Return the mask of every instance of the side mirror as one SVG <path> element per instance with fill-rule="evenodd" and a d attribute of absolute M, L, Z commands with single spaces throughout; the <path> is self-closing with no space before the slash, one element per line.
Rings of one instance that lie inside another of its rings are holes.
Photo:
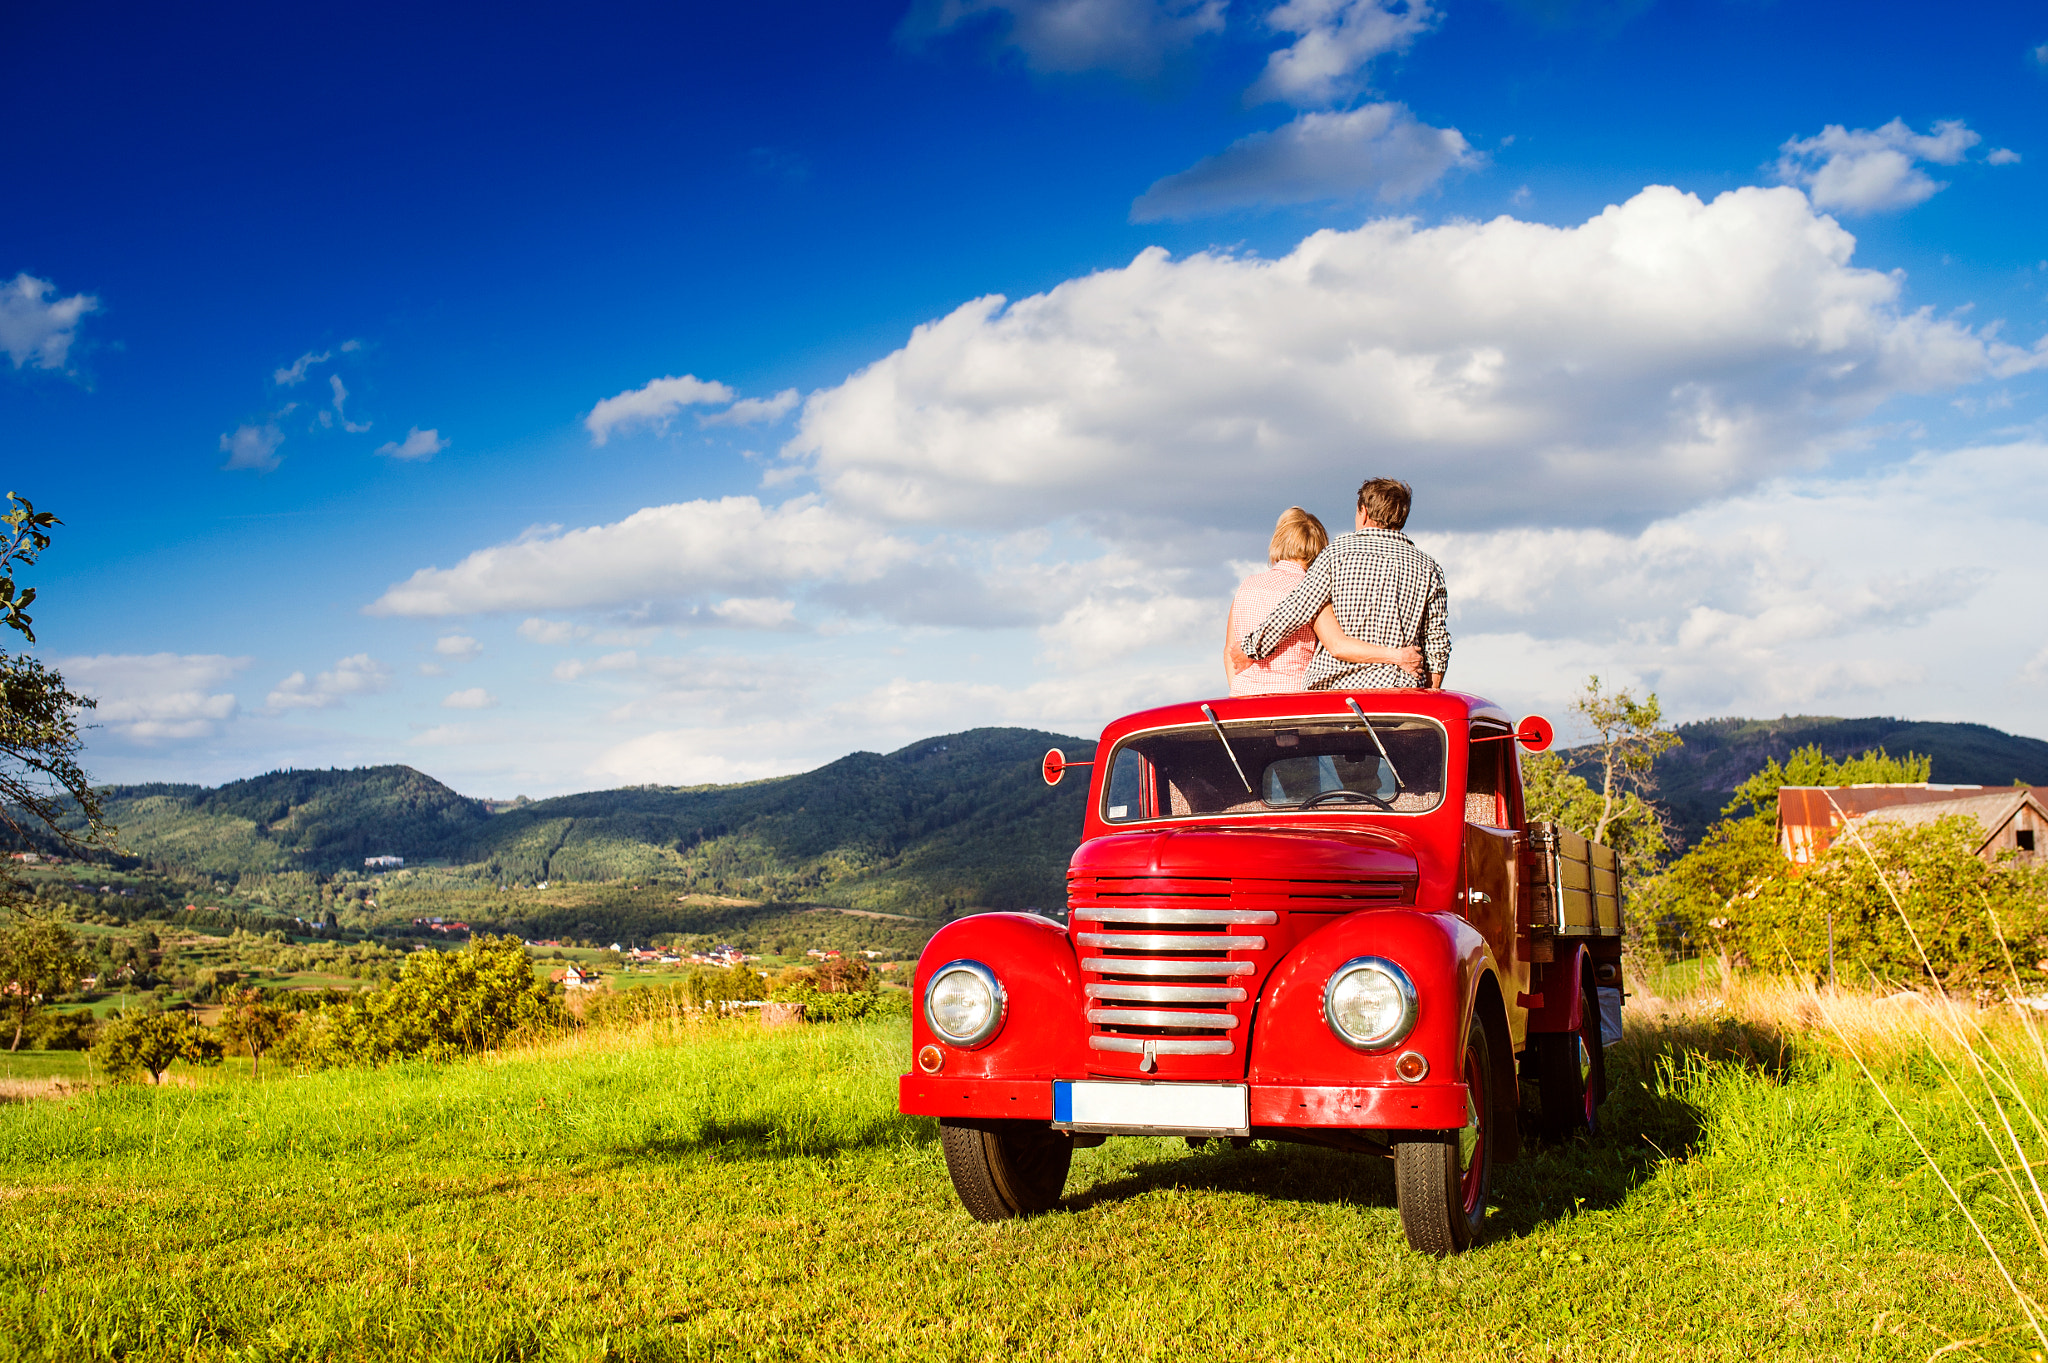
<path fill-rule="evenodd" d="M 1084 768 L 1093 766 L 1093 762 L 1076 762 L 1066 759 L 1061 749 L 1053 748 L 1046 753 L 1042 761 L 1041 772 L 1047 785 L 1054 786 L 1059 784 L 1067 768 Z"/>
<path fill-rule="evenodd" d="M 1521 720 L 1513 736 L 1526 750 L 1533 752 L 1543 752 L 1551 746 L 1554 738 L 1553 725 L 1541 715 L 1531 715 Z"/>

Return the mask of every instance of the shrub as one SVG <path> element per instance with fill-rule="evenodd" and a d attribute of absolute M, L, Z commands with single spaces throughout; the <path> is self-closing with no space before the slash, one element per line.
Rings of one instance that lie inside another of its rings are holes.
<path fill-rule="evenodd" d="M 740 962 L 724 969 L 692 971 L 685 982 L 686 995 L 693 1007 L 715 1002 L 764 1000 L 770 995 L 766 978 Z"/>
<path fill-rule="evenodd" d="M 92 1051 L 93 1058 L 107 1073 L 119 1077 L 147 1070 L 153 1083 L 160 1083 L 162 1076 L 179 1058 L 202 1065 L 219 1064 L 222 1053 L 220 1043 L 188 1013 L 146 1012 L 130 1010 L 119 1013 L 100 1026 Z"/>
<path fill-rule="evenodd" d="M 499 1048 L 514 1033 L 564 1025 L 568 1018 L 561 999 L 548 985 L 536 982 L 522 944 L 517 937 L 480 935 L 458 952 L 415 951 L 408 956 L 400 978 L 384 989 L 320 1011 L 290 1033 L 279 1046 L 279 1053 L 305 1066 L 374 1064 L 409 1055 L 438 1060 Z"/>
<path fill-rule="evenodd" d="M 94 1015 L 84 1010 L 59 1012 L 45 1010 L 29 1026 L 27 1034 L 31 1045 L 36 1049 L 48 1051 L 73 1051 L 89 1049 L 93 1043 L 98 1025 Z"/>
<path fill-rule="evenodd" d="M 1924 975 L 1920 949 L 1946 986 L 1969 990 L 1996 990 L 2009 979 L 2006 954 L 2010 951 L 2024 987 L 2035 988 L 2048 974 L 2048 875 L 2009 857 L 1988 864 L 1974 853 L 1983 833 L 1975 820 L 1956 814 L 1926 826 L 1878 825 L 1861 830 L 1870 855 L 1848 837 L 1801 874 L 1785 862 L 1736 894 L 1723 913 L 1703 927 L 1731 959 L 1768 970 L 1790 964 L 1818 979 L 1827 976 L 1829 914 L 1832 918 L 1837 977 L 1900 980 Z M 1900 916 L 1901 907 L 1913 926 L 1910 934 Z M 2004 936 L 1993 931 L 1993 914 Z"/>

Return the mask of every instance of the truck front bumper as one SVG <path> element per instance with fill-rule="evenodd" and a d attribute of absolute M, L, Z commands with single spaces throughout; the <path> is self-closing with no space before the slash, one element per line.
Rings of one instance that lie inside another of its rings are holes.
<path fill-rule="evenodd" d="M 1327 1086 L 1252 1083 L 1248 1087 L 1250 1127 L 1301 1127 L 1400 1130 L 1451 1130 L 1463 1127 L 1467 1119 L 1467 1088 L 1463 1083 Z M 946 1077 L 907 1073 L 899 1079 L 899 1108 L 904 1114 L 968 1120 L 1009 1119 L 1051 1122 L 1054 1115 L 1053 1079 L 1020 1080 Z"/>

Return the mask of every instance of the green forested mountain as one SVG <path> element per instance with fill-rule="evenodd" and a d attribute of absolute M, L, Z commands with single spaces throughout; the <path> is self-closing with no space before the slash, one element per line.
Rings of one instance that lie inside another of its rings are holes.
<path fill-rule="evenodd" d="M 387 853 L 408 859 L 410 893 L 387 897 L 391 911 L 438 886 L 489 894 L 493 909 L 457 896 L 447 906 L 496 919 L 514 912 L 499 888 L 603 882 L 648 886 L 648 911 L 685 893 L 940 917 L 971 908 L 1049 908 L 1062 903 L 1064 866 L 1078 839 L 1086 783 L 1078 773 L 1056 789 L 1043 786 L 1036 764 L 1049 745 L 1085 759 L 1093 745 L 1085 740 L 1025 729 L 982 729 L 920 741 L 890 754 L 854 753 L 809 773 L 740 785 L 617 789 L 544 799 L 497 814 L 409 767 L 277 772 L 214 788 L 168 785 L 110 787 L 105 804 L 126 851 L 158 865 L 229 878 L 298 873 L 297 883 L 362 870 L 363 858 Z M 1978 725 L 1801 716 L 1772 720 L 1721 719 L 1679 726 L 1686 743 L 1658 760 L 1659 795 L 1688 841 L 1697 839 L 1746 776 L 1798 746 L 1817 742 L 1830 756 L 1849 757 L 1873 747 L 1932 755 L 1935 781 L 2004 784 L 2016 778 L 2048 785 L 2048 744 Z"/>
<path fill-rule="evenodd" d="M 103 794 L 108 819 L 120 829 L 120 846 L 146 860 L 224 875 L 293 871 L 329 872 L 361 868 L 365 857 L 390 854 L 417 859 L 455 855 L 483 836 L 491 820 L 482 801 L 465 797 L 411 767 L 396 765 L 370 768 L 278 771 L 212 788 L 167 784 L 105 787 Z"/>
<path fill-rule="evenodd" d="M 584 881 L 658 881 L 677 890 L 932 915 L 969 907 L 1051 907 L 1063 901 L 1064 864 L 1078 840 L 1085 780 L 1048 789 L 1037 774 L 1038 760 L 1050 745 L 1085 758 L 1088 741 L 1025 729 L 982 729 L 920 741 L 891 754 L 856 753 L 802 775 L 738 785 L 685 788 L 644 787 L 585 793 L 529 803 L 499 814 L 408 767 L 275 773 L 215 788 L 162 785 L 111 787 L 105 805 L 125 850 L 150 862 L 218 875 L 360 871 L 365 856 L 398 855 L 437 874 L 493 886 Z"/>
<path fill-rule="evenodd" d="M 1898 757 L 1910 752 L 1932 757 L 1931 780 L 1938 783 L 2005 785 L 2017 779 L 2032 784 L 2048 784 L 2048 742 L 2005 733 L 1984 725 L 1912 721 L 1880 717 L 1850 719 L 1812 716 L 1790 716 L 1772 720 L 1726 718 L 1679 725 L 1684 743 L 1656 760 L 1657 799 L 1668 808 L 1688 844 L 1698 839 L 1732 797 L 1735 787 L 1772 757 L 1782 762 L 1795 748 L 1817 743 L 1829 757 L 1840 760 L 1879 747 Z M 1585 749 L 1567 751 L 1581 774 L 1591 774 Z"/>

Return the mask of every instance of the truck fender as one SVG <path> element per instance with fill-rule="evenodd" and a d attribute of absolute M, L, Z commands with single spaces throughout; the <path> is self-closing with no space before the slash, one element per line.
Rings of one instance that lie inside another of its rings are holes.
<path fill-rule="evenodd" d="M 1269 975 L 1260 995 L 1249 1063 L 1249 1079 L 1255 1084 L 1398 1083 L 1392 1064 L 1401 1052 L 1418 1050 L 1431 1062 L 1427 1083 L 1458 1083 L 1458 1058 L 1481 979 L 1492 978 L 1485 939 L 1460 918 L 1446 913 L 1382 910 L 1347 915 L 1299 942 Z M 1361 955 L 1382 956 L 1403 968 L 1415 986 L 1418 1006 L 1415 1026 L 1405 1041 L 1382 1052 L 1360 1052 L 1337 1038 L 1323 1018 L 1323 996 L 1329 976 L 1345 962 Z"/>
<path fill-rule="evenodd" d="M 1085 1005 L 1078 963 L 1066 927 L 1040 915 L 1020 913 L 986 913 L 955 920 L 939 930 L 920 955 L 912 986 L 912 1061 L 927 1046 L 936 1046 L 942 1060 L 942 1074 L 949 1078 L 1049 1079 L 1081 1072 L 1087 1066 Z M 963 1051 L 936 1037 L 925 1018 L 923 1000 L 933 972 L 961 958 L 979 961 L 995 974 L 1005 993 L 1005 1020 L 993 1037 L 978 1048 Z"/>
<path fill-rule="evenodd" d="M 1527 1030 L 1532 1033 L 1577 1031 L 1583 1020 L 1583 982 L 1590 970 L 1589 955 L 1585 947 L 1575 945 L 1564 954 L 1543 967 L 1541 987 L 1542 1007 L 1529 1009 L 1527 1016 Z"/>

